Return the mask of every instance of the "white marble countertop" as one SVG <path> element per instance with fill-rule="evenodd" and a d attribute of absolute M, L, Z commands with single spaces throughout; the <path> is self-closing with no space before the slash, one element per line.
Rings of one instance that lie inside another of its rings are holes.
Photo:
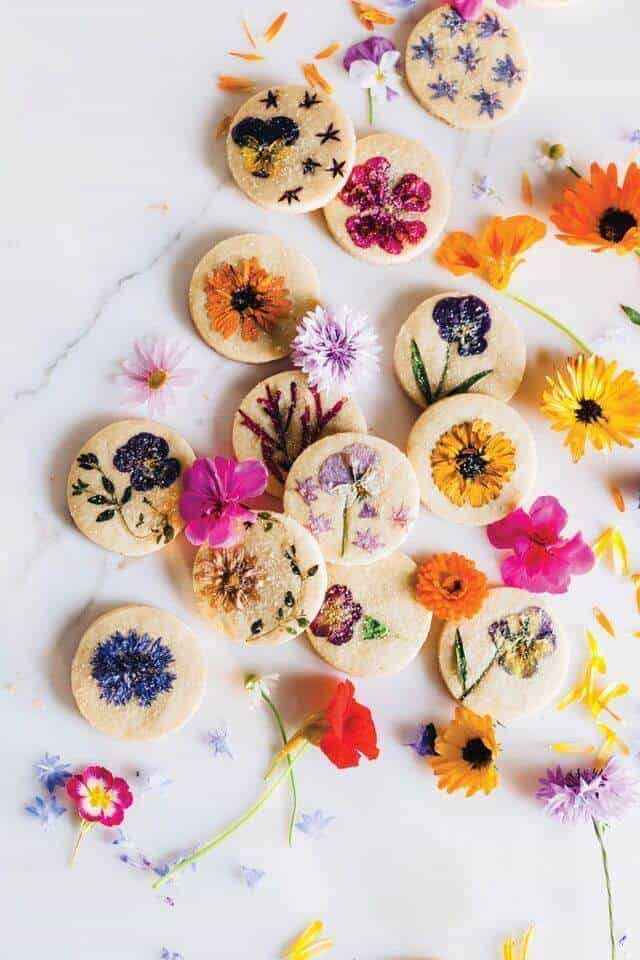
<path fill-rule="evenodd" d="M 289 21 L 264 63 L 248 67 L 225 56 L 225 50 L 243 48 L 240 13 L 262 30 L 279 10 L 268 0 L 247 0 L 243 7 L 214 0 L 21 1 L 4 20 L 2 101 L 3 419 L 3 659 L 0 701 L 3 734 L 2 957 L 10 958 L 155 960 L 163 945 L 189 960 L 271 958 L 312 918 L 323 918 L 340 960 L 493 960 L 505 935 L 537 925 L 531 958 L 603 960 L 608 945 L 599 855 L 587 828 L 564 829 L 545 818 L 532 796 L 537 774 L 550 760 L 549 741 L 591 738 L 592 724 L 580 710 L 546 713 L 500 731 L 502 786 L 490 799 L 443 795 L 423 762 L 402 745 L 420 721 L 448 719 L 452 705 L 437 675 L 433 642 L 405 673 L 357 685 L 377 719 L 383 755 L 377 763 L 339 774 L 314 752 L 298 768 L 302 809 L 336 816 L 322 840 L 298 834 L 292 852 L 285 846 L 286 790 L 252 823 L 173 889 L 173 910 L 149 890 L 149 876 L 121 865 L 105 831 L 89 837 L 72 872 L 67 865 L 75 825 L 67 814 L 46 833 L 22 811 L 37 789 L 31 765 L 48 749 L 78 767 L 95 761 L 128 775 L 160 766 L 175 783 L 140 799 L 129 813 L 127 831 L 153 860 L 165 859 L 213 834 L 253 798 L 276 739 L 267 712 L 250 712 L 239 680 L 244 670 L 282 673 L 279 698 L 290 726 L 301 720 L 329 671 L 302 639 L 276 649 L 244 650 L 212 634 L 193 607 L 188 579 L 192 550 L 183 540 L 144 560 L 124 560 L 92 545 L 71 526 L 65 503 L 65 477 L 74 452 L 95 429 L 123 415 L 121 388 L 109 378 L 144 333 L 176 334 L 191 345 L 189 361 L 200 373 L 166 418 L 201 454 L 230 453 L 231 414 L 247 389 L 266 372 L 219 358 L 195 335 L 185 297 L 193 266 L 214 241 L 238 232 L 273 232 L 305 251 L 318 266 L 325 298 L 370 312 L 385 347 L 382 375 L 361 397 L 373 432 L 403 447 L 416 412 L 391 375 L 391 350 L 397 328 L 419 300 L 453 283 L 430 255 L 394 268 L 372 268 L 348 257 L 326 234 L 321 215 L 289 217 L 253 206 L 231 183 L 215 126 L 240 100 L 216 90 L 217 72 L 251 72 L 264 84 L 300 80 L 299 63 L 333 40 L 352 42 L 363 36 L 347 0 L 292 2 Z M 563 185 L 563 175 L 546 176 L 534 163 L 535 142 L 546 137 L 565 140 L 581 170 L 592 160 L 627 163 L 635 150 L 623 137 L 640 123 L 636 69 L 640 8 L 623 0 L 588 0 L 564 10 L 522 7 L 512 12 L 529 47 L 533 76 L 520 113 L 493 132 L 468 135 L 439 125 L 420 110 L 408 91 L 379 112 L 377 127 L 419 137 L 440 157 L 453 182 L 452 228 L 474 229 L 487 215 L 521 213 L 520 174 L 529 169 L 541 217 Z M 153 745 L 120 744 L 93 731 L 74 709 L 69 686 L 69 663 L 81 633 L 100 612 L 130 600 L 169 608 L 193 627 L 207 647 L 211 676 L 205 703 L 190 724 L 175 736 Z M 585 458 L 576 468 L 536 407 L 545 375 L 569 347 L 562 336 L 514 305 L 507 305 L 526 333 L 529 359 L 525 381 L 514 402 L 534 430 L 541 464 L 536 493 L 556 493 L 588 540 L 619 519 L 639 569 L 638 450 Z M 572 323 L 588 340 L 619 330 L 600 347 L 639 369 L 640 335 L 617 309 L 621 301 L 640 307 L 638 261 L 572 249 L 551 238 L 531 251 L 512 288 Z M 602 565 L 592 576 L 577 579 L 557 605 L 572 635 L 572 677 L 584 662 L 582 632 L 595 601 L 615 617 L 620 637 L 606 642 L 611 679 L 627 678 L 635 689 L 625 705 L 629 740 L 634 740 L 640 651 L 630 585 Z M 609 840 L 620 934 L 628 932 L 632 956 L 640 955 L 637 909 L 638 816 L 612 831 Z M 414 557 L 445 547 L 472 555 L 497 583 L 498 561 L 481 530 L 451 527 L 423 511 L 407 545 Z M 365 99 L 335 61 L 323 67 L 361 132 L 367 132 Z M 207 730 L 226 724 L 234 759 L 210 757 L 203 739 Z M 421 1 L 387 32 L 400 46 L 426 5 Z M 470 196 L 474 174 L 487 174 L 504 202 Z M 267 871 L 260 886 L 251 892 L 238 877 L 239 863 Z M 618 518 L 607 488 L 613 479 L 625 490 L 629 510 Z M 454 286 L 487 294 L 480 281 L 464 278 Z"/>

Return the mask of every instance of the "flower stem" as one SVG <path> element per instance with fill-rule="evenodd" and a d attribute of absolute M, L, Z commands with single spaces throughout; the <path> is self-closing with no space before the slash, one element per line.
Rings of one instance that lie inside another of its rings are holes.
<path fill-rule="evenodd" d="M 210 841 L 190 856 L 182 860 L 165 874 L 157 879 L 152 885 L 153 889 L 157 889 L 191 864 L 196 862 L 224 841 L 252 818 L 275 792 L 281 784 L 290 774 L 292 766 L 296 763 L 308 744 L 306 742 L 291 759 L 290 765 L 284 766 L 281 772 L 248 810 Z"/>
<path fill-rule="evenodd" d="M 468 687 L 463 692 L 457 700 L 462 703 L 479 685 L 483 680 L 492 668 L 499 656 L 503 653 L 505 648 L 501 647 L 495 651 L 495 652 L 489 663 L 474 682 Z"/>
<path fill-rule="evenodd" d="M 289 846 L 293 846 L 293 833 L 297 812 L 297 789 L 295 775 L 293 768 L 293 761 L 288 753 L 286 758 L 288 766 L 291 787 L 292 805 L 291 814 L 289 823 L 288 838 Z M 261 691 L 261 697 L 271 711 L 278 727 L 285 747 L 287 743 L 287 735 L 279 711 L 270 697 L 262 688 Z"/>
<path fill-rule="evenodd" d="M 348 538 L 348 522 L 349 500 L 347 496 L 343 507 L 342 528 L 341 557 L 343 557 L 346 550 Z"/>
<path fill-rule="evenodd" d="M 509 291 L 505 291 L 506 295 L 511 299 L 540 316 L 564 333 L 577 344 L 579 348 L 589 356 L 594 352 L 591 349 L 577 334 L 564 324 L 550 314 L 532 304 L 528 301 L 514 294 Z"/>
<path fill-rule="evenodd" d="M 73 867 L 81 842 L 86 834 L 94 824 L 92 822 L 82 819 L 80 827 L 78 831 L 75 843 L 73 848 L 70 862 L 70 866 Z"/>
<path fill-rule="evenodd" d="M 582 175 L 571 165 L 567 165 L 566 169 L 571 173 L 578 179 L 582 179 Z"/>
<path fill-rule="evenodd" d="M 368 115 L 369 123 L 372 127 L 375 122 L 375 104 L 372 87 L 368 89 Z"/>
<path fill-rule="evenodd" d="M 607 853 L 603 837 L 602 824 L 596 818 L 592 818 L 595 833 L 600 847 L 602 858 L 603 868 L 607 893 L 609 925 L 610 949 L 610 954 L 611 960 L 615 960 L 616 956 L 616 944 L 614 928 L 613 900 L 609 870 Z"/>

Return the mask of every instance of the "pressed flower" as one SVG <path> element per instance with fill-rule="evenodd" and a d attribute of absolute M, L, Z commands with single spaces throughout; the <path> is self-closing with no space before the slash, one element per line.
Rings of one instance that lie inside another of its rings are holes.
<path fill-rule="evenodd" d="M 600 559 L 602 556 L 609 555 L 614 570 L 618 575 L 629 576 L 630 569 L 629 564 L 629 554 L 626 542 L 619 528 L 615 527 L 610 527 L 605 529 L 593 544 L 593 551 L 596 559 Z"/>
<path fill-rule="evenodd" d="M 533 206 L 533 192 L 531 182 L 526 170 L 522 172 L 521 179 L 521 193 L 523 201 L 527 206 Z"/>
<path fill-rule="evenodd" d="M 282 955 L 283 960 L 311 960 L 311 958 L 327 951 L 333 946 L 333 940 L 326 938 L 322 939 L 318 939 L 319 935 L 323 929 L 323 924 L 319 919 L 309 924 L 305 929 L 285 951 Z"/>
<path fill-rule="evenodd" d="M 365 443 L 354 443 L 347 446 L 339 452 L 329 456 L 322 462 L 318 474 L 319 485 L 324 492 L 334 496 L 343 498 L 342 521 L 341 554 L 343 556 L 348 542 L 350 513 L 352 507 L 375 496 L 381 490 L 384 480 L 384 475 L 379 452 Z"/>
<path fill-rule="evenodd" d="M 253 889 L 263 880 L 266 875 L 265 871 L 256 868 L 252 868 L 244 865 L 240 865 L 240 874 L 244 882 L 249 889 Z"/>
<path fill-rule="evenodd" d="M 352 392 L 374 375 L 378 368 L 380 348 L 377 336 L 371 327 L 367 316 L 345 305 L 335 310 L 319 306 L 305 315 L 300 322 L 292 346 L 292 362 L 308 376 L 310 385 L 326 392 L 337 390 L 346 393 Z"/>
<path fill-rule="evenodd" d="M 337 646 L 347 643 L 352 640 L 355 626 L 362 618 L 363 610 L 361 604 L 355 602 L 351 589 L 341 584 L 334 584 L 328 590 L 321 608 L 311 624 L 310 629 L 315 635 L 323 637 L 330 643 Z"/>
<path fill-rule="evenodd" d="M 334 55 L 340 48 L 342 44 L 339 42 L 335 42 L 320 50 L 314 55 L 314 59 L 318 60 L 327 59 Z"/>
<path fill-rule="evenodd" d="M 228 744 L 228 732 L 226 728 L 218 728 L 207 733 L 206 740 L 207 744 L 211 751 L 213 757 L 225 756 L 233 760 L 233 755 Z"/>
<path fill-rule="evenodd" d="M 564 168 L 572 170 L 572 160 L 564 144 L 558 142 L 545 141 L 538 146 L 536 153 L 536 161 L 545 171 L 549 172 L 556 168 Z"/>
<path fill-rule="evenodd" d="M 100 690 L 100 698 L 115 706 L 123 706 L 133 701 L 143 707 L 150 707 L 157 698 L 171 690 L 177 675 L 169 670 L 174 661 L 173 653 L 161 638 L 155 638 L 132 628 L 125 633 L 118 631 L 103 639 L 96 646 L 90 661 L 91 675 Z"/>
<path fill-rule="evenodd" d="M 612 637 L 616 637 L 616 632 L 609 618 L 599 607 L 595 606 L 593 609 L 594 616 L 599 625 Z"/>
<path fill-rule="evenodd" d="M 123 778 L 116 777 L 106 768 L 99 766 L 89 766 L 81 773 L 70 777 L 66 784 L 66 790 L 69 797 L 74 801 L 81 824 L 72 856 L 72 864 L 81 841 L 86 833 L 98 823 L 108 827 L 118 826 L 123 822 L 125 811 L 133 804 L 133 796 L 127 783 Z"/>
<path fill-rule="evenodd" d="M 237 461 L 217 456 L 213 459 L 199 457 L 184 472 L 183 491 L 179 503 L 181 514 L 186 523 L 185 534 L 189 542 L 198 545 L 205 542 L 214 547 L 232 547 L 239 538 L 238 527 L 241 522 L 253 523 L 256 518 L 255 512 L 245 507 L 243 501 L 256 497 L 263 493 L 267 482 L 267 471 L 264 465 L 256 460 Z"/>
<path fill-rule="evenodd" d="M 440 436 L 431 453 L 431 468 L 433 481 L 442 494 L 459 507 L 466 504 L 476 507 L 482 506 L 496 499 L 515 470 L 515 449 L 510 439 L 503 432 L 493 433 L 491 423 L 479 420 L 457 424 Z"/>
<path fill-rule="evenodd" d="M 363 26 L 369 31 L 373 31 L 376 25 L 393 25 L 395 22 L 395 18 L 377 7 L 369 4 L 352 0 L 353 6 L 357 16 Z"/>
<path fill-rule="evenodd" d="M 37 795 L 24 807 L 25 811 L 39 823 L 45 831 L 61 817 L 66 813 L 66 808 L 59 803 L 56 797 L 53 793 L 49 793 L 45 798 Z"/>
<path fill-rule="evenodd" d="M 255 557 L 240 546 L 210 551 L 197 562 L 194 571 L 194 580 L 196 596 L 206 601 L 210 607 L 226 612 L 234 610 L 242 610 L 257 599 L 265 579 L 264 572 L 258 565 Z"/>
<path fill-rule="evenodd" d="M 473 561 L 457 553 L 438 553 L 419 565 L 416 576 L 416 594 L 419 601 L 439 618 L 443 620 L 457 620 L 474 616 L 481 608 L 488 592 L 488 583 L 486 575 L 477 569 Z"/>
<path fill-rule="evenodd" d="M 494 722 L 490 716 L 481 717 L 463 706 L 457 706 L 454 718 L 449 725 L 441 729 L 435 740 L 436 755 L 428 758 L 428 762 L 438 778 L 438 787 L 450 793 L 463 788 L 468 798 L 481 790 L 487 795 L 497 787 L 499 778 L 495 763 L 500 749 L 495 737 Z"/>
<path fill-rule="evenodd" d="M 163 415 L 167 406 L 173 405 L 176 400 L 175 387 L 186 386 L 192 383 L 197 371 L 191 368 L 181 367 L 181 363 L 189 348 L 165 337 L 158 336 L 138 341 L 134 344 L 134 356 L 132 360 L 121 361 L 124 372 L 115 377 L 125 384 L 128 391 L 126 402 L 137 404 L 146 404 L 150 416 Z"/>
<path fill-rule="evenodd" d="M 342 64 L 352 80 L 368 91 L 369 105 L 369 121 L 372 125 L 374 121 L 375 104 L 381 104 L 397 96 L 399 92 L 400 79 L 397 70 L 400 54 L 396 46 L 386 38 L 375 36 L 348 47 Z"/>
<path fill-rule="evenodd" d="M 303 72 L 309 85 L 317 87 L 328 94 L 333 94 L 333 88 L 322 75 L 316 65 L 312 63 L 307 63 L 303 65 Z"/>
<path fill-rule="evenodd" d="M 288 16 L 288 12 L 283 11 L 276 17 L 272 23 L 268 26 L 263 35 L 263 39 L 267 42 L 271 42 L 278 34 L 282 28 Z"/>
<path fill-rule="evenodd" d="M 245 92 L 249 92 L 254 89 L 255 83 L 251 78 L 241 76 L 225 75 L 219 75 L 217 83 L 218 89 L 227 92 L 232 92 L 236 93 Z"/>
<path fill-rule="evenodd" d="M 634 162 L 628 167 L 622 185 L 618 186 L 618 172 L 615 164 L 609 164 L 606 170 L 593 162 L 590 172 L 590 179 L 580 178 L 571 189 L 565 190 L 561 201 L 553 206 L 550 218 L 559 230 L 558 238 L 568 244 L 590 246 L 595 253 L 610 249 L 620 254 L 627 254 L 640 248 L 640 169 Z"/>
<path fill-rule="evenodd" d="M 232 337 L 239 327 L 241 338 L 246 341 L 255 341 L 260 333 L 271 334 L 281 320 L 289 315 L 292 305 L 284 277 L 270 274 L 261 266 L 257 258 L 253 257 L 247 260 L 240 260 L 237 264 L 223 263 L 206 276 L 206 311 L 211 324 L 211 329 L 222 334 L 225 339 Z"/>
<path fill-rule="evenodd" d="M 503 960 L 528 960 L 528 953 L 531 940 L 533 933 L 533 928 L 529 927 L 525 932 L 522 937 L 517 940 L 511 937 L 508 938 L 503 945 Z"/>

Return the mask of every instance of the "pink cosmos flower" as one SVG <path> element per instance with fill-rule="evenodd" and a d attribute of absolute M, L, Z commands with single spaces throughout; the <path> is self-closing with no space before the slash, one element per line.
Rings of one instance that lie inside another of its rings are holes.
<path fill-rule="evenodd" d="M 506 585 L 523 588 L 535 592 L 564 593 L 569 587 L 571 575 L 588 573 L 594 565 L 595 558 L 592 550 L 579 533 L 568 539 L 560 535 L 568 520 L 567 513 L 554 496 L 542 496 L 535 500 L 529 513 L 520 508 L 487 527 L 487 535 L 492 545 L 499 549 L 512 549 L 514 553 L 502 561 L 501 570 L 503 581 Z"/>
<path fill-rule="evenodd" d="M 199 458 L 184 472 L 183 491 L 179 503 L 181 515 L 186 522 L 185 535 L 192 544 L 198 545 L 206 542 L 212 547 L 229 547 L 238 541 L 238 523 L 243 522 L 253 523 L 256 518 L 255 512 L 247 508 L 241 501 L 259 496 L 265 489 L 268 477 L 264 464 L 255 460 L 237 461 L 218 456 L 213 459 Z"/>
<path fill-rule="evenodd" d="M 452 0 L 452 5 L 465 20 L 475 20 L 479 15 L 484 5 L 484 0 Z M 505 8 L 513 8 L 518 2 L 518 0 L 497 0 L 498 5 Z"/>
<path fill-rule="evenodd" d="M 133 797 L 127 782 L 122 778 L 116 777 L 106 768 L 99 766 L 89 766 L 82 773 L 73 776 L 66 782 L 66 789 L 69 796 L 76 804 L 78 814 L 82 820 L 91 823 L 100 823 L 109 827 L 120 825 L 124 818 L 124 811 L 132 805 Z"/>
<path fill-rule="evenodd" d="M 152 415 L 164 415 L 167 406 L 175 404 L 176 398 L 174 387 L 191 385 L 197 371 L 191 368 L 185 368 L 180 366 L 188 348 L 159 335 L 146 341 L 137 341 L 134 345 L 134 359 L 122 361 L 123 373 L 116 374 L 116 379 L 126 384 L 128 391 L 125 402 L 137 404 L 147 404 L 148 412 Z"/>

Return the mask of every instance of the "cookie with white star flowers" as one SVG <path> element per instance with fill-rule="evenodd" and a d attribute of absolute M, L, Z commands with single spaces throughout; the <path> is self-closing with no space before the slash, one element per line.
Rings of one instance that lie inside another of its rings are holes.
<path fill-rule="evenodd" d="M 375 264 L 394 264 L 415 258 L 437 240 L 445 225 L 450 207 L 450 186 L 440 162 L 419 142 L 394 134 L 373 134 L 357 141 L 355 164 L 347 181 L 338 194 L 324 209 L 328 229 L 336 241 L 351 255 Z"/>
<path fill-rule="evenodd" d="M 194 461 L 194 452 L 181 436 L 166 426 L 149 420 L 133 419 L 113 423 L 97 432 L 81 447 L 70 468 L 67 485 L 67 498 L 70 514 L 78 529 L 93 542 L 111 551 L 129 556 L 142 556 L 160 549 L 171 543 L 184 526 L 179 509 L 179 500 L 182 490 L 184 470 Z"/>
<path fill-rule="evenodd" d="M 305 255 L 272 236 L 257 234 L 245 234 L 228 238 L 215 245 L 200 261 L 194 271 L 189 290 L 189 307 L 193 322 L 203 340 L 214 350 L 228 358 L 249 363 L 262 363 L 279 359 L 289 354 L 297 326 L 302 316 L 317 305 L 319 296 L 319 279 L 315 267 Z"/>
<path fill-rule="evenodd" d="M 350 432 L 338 434 L 318 440 L 300 454 L 289 472 L 284 491 L 284 509 L 316 537 L 325 560 L 338 565 L 359 565 L 370 564 L 387 556 L 397 549 L 406 538 L 417 516 L 419 504 L 419 489 L 415 473 L 407 457 L 394 445 L 377 437 Z"/>
<path fill-rule="evenodd" d="M 562 687 L 568 668 L 569 648 L 564 629 L 544 596 L 513 588 L 502 587 L 491 589 L 480 611 L 472 619 L 444 623 L 439 642 L 439 666 L 445 684 L 454 698 L 478 714 L 488 714 L 504 725 L 541 710 L 555 698 Z"/>
<path fill-rule="evenodd" d="M 510 513 L 529 496 L 535 482 L 536 456 L 534 441 L 528 425 L 514 409 L 495 397 L 472 393 L 448 397 L 431 405 L 417 420 L 408 438 L 408 456 L 417 474 L 422 503 L 438 516 L 456 523 L 473 526 L 486 525 Z"/>
<path fill-rule="evenodd" d="M 308 639 L 318 655 L 335 668 L 354 676 L 377 676 L 396 673 L 408 665 L 418 654 L 427 637 L 431 622 L 431 613 L 416 600 L 414 585 L 416 565 L 409 557 L 399 551 L 368 566 L 344 566 L 328 565 L 328 587 L 322 607 L 307 631 Z"/>
<path fill-rule="evenodd" d="M 201 703 L 206 685 L 208 670 L 202 646 L 190 629 L 171 613 L 152 606 L 130 605 L 111 610 L 94 621 L 82 637 L 72 663 L 71 686 L 79 711 L 90 724 L 100 731 L 118 739 L 148 741 L 159 739 L 179 729 L 191 718 Z"/>
<path fill-rule="evenodd" d="M 394 368 L 398 381 L 410 398 L 422 408 L 448 396 L 464 393 L 483 393 L 508 402 L 520 385 L 525 371 L 526 351 L 524 338 L 517 324 L 496 306 L 475 295 L 446 292 L 427 299 L 414 310 L 400 329 L 395 343 Z"/>
<path fill-rule="evenodd" d="M 437 119 L 457 128 L 470 130 L 492 127 L 506 120 L 517 108 L 525 92 L 528 81 L 528 58 L 522 42 L 516 30 L 503 14 L 490 7 L 483 7 L 476 20 L 465 20 L 453 6 L 443 5 L 431 11 L 419 21 L 409 36 L 405 59 L 406 78 L 412 91 L 423 107 Z"/>
<path fill-rule="evenodd" d="M 341 188 L 349 174 L 355 156 L 355 134 L 351 119 L 334 99 L 321 91 L 297 85 L 282 85 L 256 93 L 241 106 L 231 122 L 227 139 L 227 159 L 232 176 L 240 188 L 249 198 L 262 207 L 287 213 L 303 213 L 323 207 Z"/>
<path fill-rule="evenodd" d="M 267 492 L 275 496 L 281 496 L 288 472 L 299 454 L 319 438 L 342 432 L 367 433 L 367 427 L 364 415 L 357 402 L 345 395 L 329 400 L 315 387 L 310 386 L 306 375 L 299 371 L 292 370 L 276 374 L 258 383 L 241 402 L 233 421 L 232 444 L 237 460 L 257 459 L 264 463 L 268 471 Z"/>
<path fill-rule="evenodd" d="M 280 644 L 303 632 L 316 615 L 323 601 L 327 582 L 326 566 L 321 551 L 311 534 L 295 520 L 283 514 L 261 511 L 253 524 L 245 524 L 238 542 L 231 547 L 219 548 L 202 545 L 195 558 L 193 569 L 193 587 L 199 610 L 218 632 L 240 643 L 263 645 Z"/>

